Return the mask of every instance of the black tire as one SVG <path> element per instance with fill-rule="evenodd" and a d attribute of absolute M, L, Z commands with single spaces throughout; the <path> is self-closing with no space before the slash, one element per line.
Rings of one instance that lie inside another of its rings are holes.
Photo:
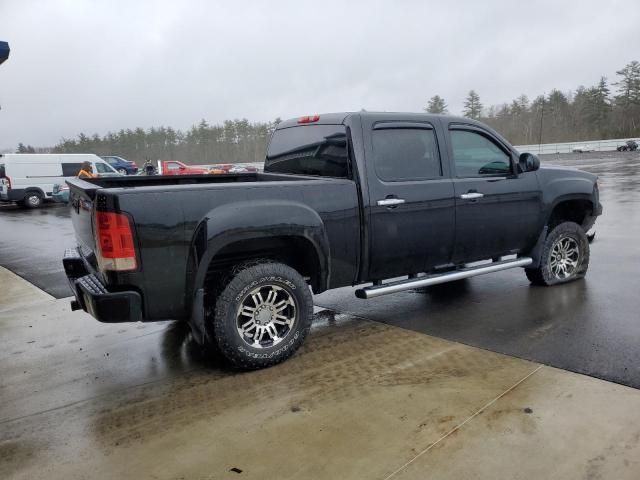
<path fill-rule="evenodd" d="M 24 206 L 32 209 L 39 208 L 42 204 L 42 195 L 38 192 L 33 191 L 26 193 L 23 202 Z"/>
<path fill-rule="evenodd" d="M 284 264 L 266 261 L 254 261 L 238 265 L 229 271 L 221 283 L 216 300 L 213 318 L 206 319 L 212 324 L 208 330 L 212 333 L 220 353 L 236 367 L 245 370 L 259 369 L 275 365 L 289 358 L 302 344 L 310 329 L 313 313 L 313 304 L 311 292 L 303 277 L 294 269 Z M 273 290 L 275 296 L 270 303 L 259 303 L 270 298 Z M 281 317 L 292 323 L 286 325 L 277 317 L 281 313 Z M 246 334 L 240 333 L 240 328 L 247 324 L 246 329 L 242 329 Z M 254 312 L 244 311 L 254 307 Z M 261 344 L 265 332 L 267 337 Z M 273 329 L 277 329 L 276 334 L 272 335 Z"/>
<path fill-rule="evenodd" d="M 548 235 L 543 246 L 540 259 L 540 265 L 534 269 L 525 269 L 526 277 L 535 285 L 549 286 L 572 281 L 582 278 L 586 275 L 589 266 L 590 250 L 588 238 L 581 226 L 573 222 L 564 222 L 555 226 Z M 566 254 L 561 252 L 572 252 L 575 248 L 576 253 Z M 554 256 L 558 259 L 555 263 Z"/>

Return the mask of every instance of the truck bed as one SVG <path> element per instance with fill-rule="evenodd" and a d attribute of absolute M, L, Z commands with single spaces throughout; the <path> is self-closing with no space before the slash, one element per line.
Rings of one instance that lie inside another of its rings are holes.
<path fill-rule="evenodd" d="M 227 184 L 265 182 L 315 180 L 315 177 L 252 172 L 244 173 L 215 174 L 205 175 L 182 175 L 162 176 L 158 175 L 150 176 L 124 176 L 100 177 L 93 179 L 72 179 L 67 181 L 72 190 L 81 190 L 92 200 L 96 191 L 101 189 L 130 188 L 143 189 L 144 191 L 161 190 L 165 187 L 222 184 Z M 156 187 L 156 189 L 143 187 Z"/>
<path fill-rule="evenodd" d="M 175 295 L 175 291 L 185 289 L 186 279 L 193 276 L 201 255 L 199 251 L 231 234 L 242 239 L 257 235 L 270 236 L 285 235 L 297 228 L 304 228 L 311 241 L 326 244 L 324 256 L 332 259 L 331 281 L 340 286 L 351 284 L 355 275 L 359 251 L 360 229 L 357 188 L 353 180 L 347 179 L 252 172 L 246 173 L 199 175 L 110 177 L 69 180 L 71 216 L 80 253 L 93 273 L 113 291 L 130 290 L 155 292 L 142 298 L 145 320 L 185 318 L 190 313 L 185 295 Z M 96 210 L 124 212 L 129 218 L 134 231 L 139 268 L 131 272 L 98 272 L 95 254 L 96 244 L 93 216 Z"/>

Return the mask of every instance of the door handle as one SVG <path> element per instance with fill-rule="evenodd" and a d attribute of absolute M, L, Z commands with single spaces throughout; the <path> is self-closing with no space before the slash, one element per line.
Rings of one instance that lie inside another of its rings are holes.
<path fill-rule="evenodd" d="M 461 199 L 473 200 L 471 199 L 478 199 L 484 197 L 484 194 L 476 192 L 472 192 L 468 193 L 462 194 L 460 196 Z"/>
<path fill-rule="evenodd" d="M 388 206 L 393 206 L 406 203 L 404 199 L 396 198 L 386 198 L 388 199 L 378 200 L 376 205 L 381 206 L 385 206 L 390 207 Z"/>

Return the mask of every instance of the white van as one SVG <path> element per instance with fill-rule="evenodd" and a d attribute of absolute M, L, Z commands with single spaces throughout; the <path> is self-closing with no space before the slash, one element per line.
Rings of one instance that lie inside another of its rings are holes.
<path fill-rule="evenodd" d="M 89 154 L 0 154 L 0 202 L 17 202 L 31 208 L 38 208 L 44 201 L 52 199 L 53 188 L 54 184 L 63 184 L 66 179 L 76 177 L 83 162 L 87 161 L 92 164 L 93 172 L 99 175 L 120 175 L 115 169 L 97 155 Z"/>

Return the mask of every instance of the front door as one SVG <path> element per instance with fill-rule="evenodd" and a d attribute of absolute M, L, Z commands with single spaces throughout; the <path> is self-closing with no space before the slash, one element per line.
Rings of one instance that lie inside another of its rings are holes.
<path fill-rule="evenodd" d="M 517 174 L 513 154 L 498 140 L 488 132 L 474 126 L 451 126 L 450 131 L 456 210 L 456 237 L 453 258 L 454 263 L 463 263 L 517 253 L 531 247 L 537 238 L 541 208 L 541 193 L 535 171 Z"/>
<path fill-rule="evenodd" d="M 368 159 L 368 182 L 370 203 L 369 242 L 370 248 L 369 279 L 376 280 L 426 271 L 435 266 L 448 263 L 451 257 L 454 234 L 454 212 L 453 187 L 448 168 L 443 169 L 439 146 L 444 146 L 444 140 L 431 123 L 413 122 L 373 122 L 362 127 L 369 129 L 370 135 L 366 146 Z"/>

